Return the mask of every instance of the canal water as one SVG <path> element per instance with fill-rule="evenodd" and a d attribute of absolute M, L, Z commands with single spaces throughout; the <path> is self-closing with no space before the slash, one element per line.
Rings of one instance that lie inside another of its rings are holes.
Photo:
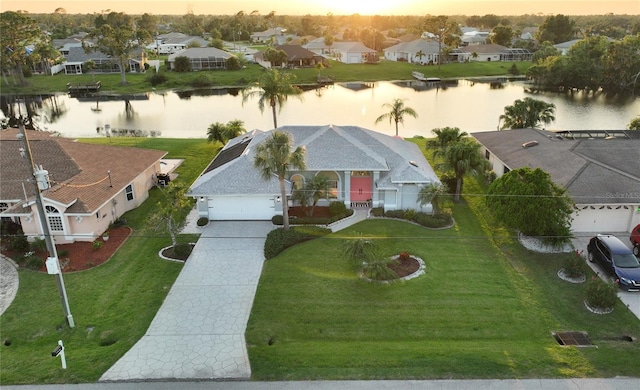
<path fill-rule="evenodd" d="M 512 104 L 515 100 L 530 97 L 556 104 L 556 120 L 546 127 L 551 130 L 624 129 L 632 119 L 640 114 L 640 98 L 578 92 L 573 93 L 535 92 L 523 81 L 499 82 L 459 80 L 450 82 L 430 83 L 415 81 L 356 83 L 340 83 L 320 88 L 305 90 L 300 100 L 292 96 L 278 113 L 278 125 L 317 125 L 322 124 L 355 125 L 391 135 L 395 134 L 395 125 L 386 121 L 375 124 L 376 118 L 389 110 L 382 106 L 398 98 L 405 99 L 405 105 L 414 109 L 418 113 L 418 118 L 406 117 L 399 128 L 399 135 L 404 137 L 421 136 L 430 137 L 432 128 L 457 127 L 469 133 L 496 130 L 499 125 L 499 116 L 504 113 L 504 107 Z M 125 96 L 71 97 L 65 94 L 30 97 L 36 99 L 34 123 L 38 129 L 58 132 L 68 137 L 85 137 L 104 136 L 105 125 L 114 132 L 124 132 L 171 138 L 205 138 L 209 124 L 241 119 L 248 130 L 257 129 L 268 130 L 273 128 L 272 114 L 268 105 L 262 113 L 258 107 L 257 98 L 243 102 L 241 91 L 235 87 L 184 92 L 168 91 Z M 3 96 L 15 112 L 24 112 L 22 99 Z M 3 111 L 8 111 L 7 106 L 2 104 Z"/>

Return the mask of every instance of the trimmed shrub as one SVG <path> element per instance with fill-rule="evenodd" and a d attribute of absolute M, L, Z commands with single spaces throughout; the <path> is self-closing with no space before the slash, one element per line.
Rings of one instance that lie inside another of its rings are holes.
<path fill-rule="evenodd" d="M 174 70 L 177 72 L 187 72 L 191 71 L 191 67 L 189 59 L 185 56 L 177 56 L 174 61 Z"/>
<path fill-rule="evenodd" d="M 416 217 L 416 211 L 413 209 L 405 209 L 404 212 L 403 218 L 410 221 L 414 221 Z"/>
<path fill-rule="evenodd" d="M 284 217 L 281 215 L 274 215 L 271 220 L 273 225 L 279 225 L 279 226 L 283 225 L 284 221 Z"/>
<path fill-rule="evenodd" d="M 617 300 L 618 285 L 614 283 L 604 281 L 598 277 L 594 277 L 587 283 L 586 290 L 586 302 L 590 307 L 600 309 L 610 309 L 614 307 Z"/>
<path fill-rule="evenodd" d="M 165 83 L 168 79 L 164 74 L 158 73 L 156 73 L 146 78 L 153 88 L 154 87 L 161 84 Z"/>
<path fill-rule="evenodd" d="M 384 213 L 384 214 L 386 217 L 393 218 L 404 219 L 404 210 L 389 210 Z"/>
<path fill-rule="evenodd" d="M 347 209 L 346 205 L 342 202 L 336 201 L 332 201 L 329 205 L 329 209 L 331 216 L 342 215 L 346 213 Z"/>
<path fill-rule="evenodd" d="M 32 251 L 43 251 L 47 250 L 46 240 L 39 238 L 35 238 L 35 240 L 29 244 Z"/>
<path fill-rule="evenodd" d="M 382 207 L 376 207 L 371 209 L 371 215 L 375 217 L 383 217 L 385 213 L 384 212 L 384 208 Z"/>
<path fill-rule="evenodd" d="M 564 263 L 564 271 L 567 276 L 574 278 L 581 277 L 585 275 L 587 265 L 581 251 L 576 251 L 571 253 L 566 256 Z"/>
<path fill-rule="evenodd" d="M 192 245 L 188 243 L 178 243 L 173 247 L 173 251 L 175 255 L 181 258 L 185 258 L 189 256 L 192 250 Z"/>
<path fill-rule="evenodd" d="M 315 226 L 296 226 L 289 229 L 290 230 L 285 230 L 282 228 L 275 229 L 268 233 L 265 243 L 264 250 L 265 259 L 270 259 L 276 256 L 284 250 L 299 243 L 306 241 L 329 234 L 332 230 Z"/>
<path fill-rule="evenodd" d="M 103 246 L 103 242 L 97 239 L 96 240 L 92 242 L 92 248 L 95 250 L 99 249 Z"/>

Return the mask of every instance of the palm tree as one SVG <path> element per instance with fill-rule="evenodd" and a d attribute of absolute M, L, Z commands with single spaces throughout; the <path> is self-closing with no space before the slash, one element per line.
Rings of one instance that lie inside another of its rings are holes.
<path fill-rule="evenodd" d="M 230 140 L 244 133 L 246 133 L 246 129 L 244 127 L 244 122 L 236 119 L 231 121 L 226 124 L 223 124 L 219 122 L 210 125 L 207 130 L 207 138 L 208 142 L 212 142 L 216 141 L 220 142 L 223 146 Z"/>
<path fill-rule="evenodd" d="M 522 100 L 518 99 L 512 105 L 504 107 L 504 114 L 499 117 L 500 121 L 504 120 L 503 126 L 499 129 L 536 128 L 540 122 L 547 124 L 555 120 L 555 104 L 549 103 L 528 97 Z"/>
<path fill-rule="evenodd" d="M 276 130 L 263 142 L 257 146 L 254 161 L 254 166 L 260 170 L 261 175 L 264 180 L 269 180 L 275 175 L 277 176 L 280 184 L 281 199 L 283 206 L 283 226 L 285 230 L 289 230 L 288 204 L 285 184 L 285 180 L 290 169 L 301 170 L 306 169 L 305 156 L 305 150 L 304 146 L 299 146 L 293 151 L 293 139 L 291 135 L 285 132 Z"/>
<path fill-rule="evenodd" d="M 433 153 L 433 157 L 443 156 L 447 147 L 451 144 L 462 140 L 469 135 L 467 132 L 460 132 L 460 129 L 456 127 L 446 127 L 444 128 L 436 128 L 432 130 L 432 133 L 436 135 L 436 139 L 431 139 L 426 142 L 426 146 L 434 149 Z"/>
<path fill-rule="evenodd" d="M 404 123 L 404 116 L 407 115 L 417 118 L 417 114 L 414 109 L 411 108 L 404 105 L 404 99 L 397 98 L 391 104 L 387 103 L 383 104 L 382 108 L 388 108 L 389 112 L 381 115 L 377 118 L 375 122 L 376 124 L 388 118 L 390 125 L 393 120 L 395 123 L 396 136 L 398 136 L 398 123 Z"/>
<path fill-rule="evenodd" d="M 454 196 L 454 201 L 459 201 L 462 188 L 462 180 L 465 174 L 469 173 L 475 175 L 481 169 L 485 169 L 487 162 L 479 152 L 481 145 L 469 139 L 464 139 L 461 141 L 452 143 L 445 150 L 443 162 L 437 165 L 437 168 L 445 171 L 449 170 L 454 172 L 456 179 L 456 190 Z"/>
<path fill-rule="evenodd" d="M 431 183 L 427 186 L 423 186 L 419 191 L 417 199 L 420 206 L 422 207 L 430 203 L 432 204 L 433 208 L 433 214 L 440 214 L 440 208 L 439 203 L 442 198 L 448 195 L 448 189 L 443 183 L 438 182 L 436 183 Z"/>
<path fill-rule="evenodd" d="M 282 73 L 274 69 L 268 69 L 253 86 L 252 88 L 242 91 L 243 97 L 243 103 L 247 101 L 250 97 L 259 96 L 258 106 L 262 113 L 267 102 L 272 109 L 274 128 L 277 128 L 276 105 L 280 111 L 289 96 L 295 96 L 302 100 L 301 94 L 302 90 L 291 83 L 295 76 L 289 73 Z"/>

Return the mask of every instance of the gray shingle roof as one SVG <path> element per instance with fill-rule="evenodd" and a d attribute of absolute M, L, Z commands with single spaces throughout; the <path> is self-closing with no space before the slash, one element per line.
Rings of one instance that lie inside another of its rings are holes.
<path fill-rule="evenodd" d="M 503 131 L 482 132 L 470 134 L 512 170 L 523 167 L 540 168 L 550 174 L 555 183 L 566 188 L 577 204 L 593 204 L 640 203 L 640 139 L 569 139 L 565 137 L 557 137 L 556 133 L 535 129 L 519 129 Z M 530 141 L 538 142 L 537 146 L 525 148 L 521 145 Z"/>
<path fill-rule="evenodd" d="M 322 126 L 284 126 L 277 129 L 291 134 L 294 141 L 294 147 L 305 146 L 307 171 L 380 171 L 380 177 L 377 183 L 379 188 L 395 188 L 401 183 L 427 183 L 439 181 L 436 175 L 417 145 L 400 139 L 356 126 L 345 126 L 326 125 Z M 257 169 L 253 167 L 254 149 L 269 136 L 270 132 L 255 131 L 232 140 L 224 149 L 232 147 L 247 136 L 251 138 L 250 144 L 243 154 L 234 159 L 203 174 L 192 185 L 189 194 L 193 196 L 243 194 L 271 194 L 280 192 L 277 180 L 266 181 L 261 178 Z"/>

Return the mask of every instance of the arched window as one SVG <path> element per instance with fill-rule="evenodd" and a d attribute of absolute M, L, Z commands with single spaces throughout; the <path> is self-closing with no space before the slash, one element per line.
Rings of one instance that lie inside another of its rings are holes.
<path fill-rule="evenodd" d="M 60 214 L 57 208 L 52 206 L 48 205 L 44 207 L 47 215 L 47 220 L 51 231 L 63 231 L 64 229 L 62 221 L 62 217 L 58 214 Z"/>

